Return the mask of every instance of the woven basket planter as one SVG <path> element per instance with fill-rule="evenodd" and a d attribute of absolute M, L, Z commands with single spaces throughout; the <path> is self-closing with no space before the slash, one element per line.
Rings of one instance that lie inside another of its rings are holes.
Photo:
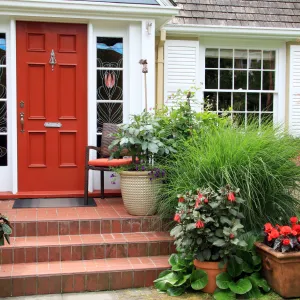
<path fill-rule="evenodd" d="M 121 183 L 121 191 L 124 205 L 129 214 L 134 215 L 141 216 L 154 215 L 156 211 L 156 204 L 157 198 L 161 184 L 161 179 L 156 179 L 150 180 L 148 173 L 148 171 L 123 171 L 120 173 Z"/>

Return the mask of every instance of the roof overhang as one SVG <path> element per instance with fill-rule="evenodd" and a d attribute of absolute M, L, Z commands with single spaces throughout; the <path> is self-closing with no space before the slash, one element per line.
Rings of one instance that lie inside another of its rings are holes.
<path fill-rule="evenodd" d="M 173 6 L 153 5 L 127 4 L 86 1 L 46 0 L 0 0 L 0 15 L 20 18 L 35 17 L 42 17 L 48 19 L 53 19 L 57 18 L 62 19 L 82 20 L 138 20 L 147 18 L 150 19 L 155 19 L 157 22 L 156 27 L 160 27 L 178 13 L 179 8 Z"/>
<path fill-rule="evenodd" d="M 189 36 L 197 36 L 222 37 L 226 36 L 229 37 L 244 38 L 269 39 L 292 40 L 296 40 L 300 38 L 300 28 L 280 28 L 258 27 L 227 26 L 201 25 L 171 25 L 169 24 L 164 27 L 168 35 Z"/>

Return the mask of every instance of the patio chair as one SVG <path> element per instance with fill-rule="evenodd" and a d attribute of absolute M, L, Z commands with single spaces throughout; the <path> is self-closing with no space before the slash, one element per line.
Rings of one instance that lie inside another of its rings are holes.
<path fill-rule="evenodd" d="M 86 147 L 85 168 L 85 176 L 84 199 L 84 204 L 87 205 L 88 203 L 88 196 L 89 174 L 89 170 L 99 171 L 101 172 L 100 177 L 100 196 L 103 200 L 104 196 L 104 171 L 110 171 L 110 167 L 116 167 L 129 164 L 132 162 L 132 158 L 109 159 L 111 153 L 108 148 L 114 139 L 114 137 L 109 135 L 117 132 L 118 130 L 117 124 L 104 123 L 102 132 L 101 147 L 89 146 Z M 101 154 L 99 158 L 92 160 L 89 159 L 90 150 L 94 150 Z"/>

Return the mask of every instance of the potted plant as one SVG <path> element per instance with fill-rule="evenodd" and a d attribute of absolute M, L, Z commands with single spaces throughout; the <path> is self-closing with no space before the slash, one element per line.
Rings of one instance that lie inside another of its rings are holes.
<path fill-rule="evenodd" d="M 280 295 L 285 298 L 300 297 L 300 286 L 299 282 L 300 274 L 300 225 L 297 217 L 290 217 L 290 225 L 276 225 L 274 226 L 270 223 L 266 223 L 264 227 L 264 239 L 263 243 L 256 243 L 257 251 L 261 256 L 263 263 L 263 274 L 270 286 Z"/>
<path fill-rule="evenodd" d="M 188 253 L 192 252 L 195 258 L 194 263 L 197 269 L 204 270 L 208 275 L 208 283 L 203 290 L 204 292 L 213 293 L 216 288 L 216 276 L 221 273 L 226 271 L 226 265 L 229 257 L 235 250 L 236 246 L 246 246 L 245 241 L 239 239 L 239 235 L 244 232 L 243 226 L 240 221 L 243 216 L 239 209 L 240 204 L 245 201 L 238 196 L 239 190 L 228 186 L 221 188 L 216 192 L 210 188 L 204 189 L 199 189 L 195 191 L 190 191 L 183 195 L 178 195 L 178 204 L 174 218 L 174 221 L 178 223 L 171 231 L 171 235 L 175 237 L 175 244 L 180 251 Z"/>
<path fill-rule="evenodd" d="M 165 175 L 163 170 L 161 170 L 155 166 L 163 157 L 171 152 L 175 152 L 171 145 L 172 140 L 168 139 L 160 122 L 161 120 L 154 111 L 148 112 L 145 111 L 138 115 L 133 115 L 129 123 L 119 125 L 119 131 L 115 135 L 115 139 L 110 146 L 110 149 L 113 150 L 112 157 L 118 157 L 125 148 L 127 151 L 127 155 L 133 157 L 133 163 L 130 165 L 118 170 L 120 174 L 121 182 L 121 192 L 125 207 L 130 214 L 135 215 L 151 215 L 155 213 L 156 209 L 156 202 L 162 180 Z"/>

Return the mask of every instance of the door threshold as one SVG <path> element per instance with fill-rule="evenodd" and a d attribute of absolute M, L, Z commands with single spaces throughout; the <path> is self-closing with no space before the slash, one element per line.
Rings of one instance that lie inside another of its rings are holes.
<path fill-rule="evenodd" d="M 37 191 L 19 192 L 15 194 L 14 194 L 10 192 L 0 192 L 0 200 L 11 199 L 20 198 L 18 199 L 29 198 L 62 198 L 79 197 L 83 197 L 84 193 L 81 189 L 77 191 Z M 105 197 L 120 197 L 121 195 L 121 191 L 119 190 L 106 189 L 104 193 Z M 94 192 L 90 193 L 89 192 L 89 197 L 100 198 L 100 190 L 95 190 Z"/>

